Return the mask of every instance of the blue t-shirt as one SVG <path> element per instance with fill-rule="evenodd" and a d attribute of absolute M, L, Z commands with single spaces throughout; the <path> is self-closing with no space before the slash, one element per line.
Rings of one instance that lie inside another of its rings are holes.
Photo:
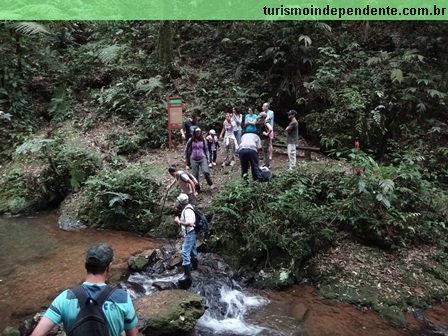
<path fill-rule="evenodd" d="M 245 121 L 246 125 L 245 128 L 245 132 L 249 132 L 254 133 L 257 131 L 256 125 L 248 124 L 247 125 L 247 121 L 255 121 L 255 123 L 257 119 L 257 115 L 255 114 L 246 114 L 245 117 Z"/>
<path fill-rule="evenodd" d="M 121 289 L 115 289 L 103 305 L 103 309 L 107 322 L 109 332 L 109 336 L 120 336 L 123 330 L 127 330 L 132 329 L 137 326 L 138 321 L 131 298 L 127 292 Z M 46 312 L 44 316 L 51 320 L 53 323 L 58 324 L 62 321 L 66 332 L 70 331 L 80 310 L 78 300 L 72 290 L 69 289 L 64 291 L 56 297 Z M 92 298 L 97 298 L 102 287 L 106 286 L 106 284 L 95 284 L 88 282 L 84 282 L 83 286 Z"/>

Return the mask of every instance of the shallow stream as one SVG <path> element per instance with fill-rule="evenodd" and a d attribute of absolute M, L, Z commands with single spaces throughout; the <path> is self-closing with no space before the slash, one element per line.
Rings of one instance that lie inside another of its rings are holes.
<path fill-rule="evenodd" d="M 201 269 L 193 272 L 196 280 L 191 290 L 199 293 L 205 297 L 210 307 L 208 311 L 199 321 L 195 332 L 197 336 L 220 335 L 306 335 L 310 336 L 343 335 L 448 335 L 448 305 L 438 305 L 429 311 L 406 314 L 411 330 L 393 327 L 370 310 L 360 310 L 353 306 L 322 299 L 311 286 L 303 285 L 293 287 L 285 291 L 259 291 L 243 288 L 230 277 L 231 272 L 219 257 L 214 255 L 203 255 Z M 62 290 L 76 285 L 83 281 L 84 277 L 83 257 L 86 249 L 93 243 L 105 241 L 113 245 L 116 257 L 116 278 L 126 266 L 126 259 L 134 252 L 157 247 L 164 243 L 122 232 L 96 231 L 67 232 L 57 229 L 57 215 L 53 211 L 30 217 L 14 218 L 0 218 L 0 332 L 8 325 L 17 326 L 20 321 L 32 315 L 43 307 L 48 306 L 52 299 Z M 144 295 L 134 291 L 130 283 L 134 282 L 144 289 L 144 294 L 149 295 L 156 290 L 151 283 L 157 281 L 175 281 L 180 275 L 174 270 L 170 273 L 150 276 L 138 273 L 131 275 L 128 282 L 121 283 L 135 296 Z M 210 274 L 210 267 L 215 268 Z M 423 320 L 429 323 L 423 324 Z"/>

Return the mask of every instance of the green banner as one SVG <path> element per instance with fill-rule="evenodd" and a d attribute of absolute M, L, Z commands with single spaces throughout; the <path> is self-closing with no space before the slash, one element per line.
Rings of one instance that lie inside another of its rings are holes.
<path fill-rule="evenodd" d="M 68 0 L 0 0 L 0 20 L 7 20 L 444 20 L 448 19 L 447 1 L 385 0 L 361 1 L 345 0 L 315 0 L 311 1 L 295 0 Z"/>

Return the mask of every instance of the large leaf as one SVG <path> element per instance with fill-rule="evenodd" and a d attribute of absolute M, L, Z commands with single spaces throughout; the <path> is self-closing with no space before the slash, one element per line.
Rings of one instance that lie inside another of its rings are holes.
<path fill-rule="evenodd" d="M 386 194 L 392 192 L 394 189 L 394 182 L 390 179 L 386 179 L 380 182 L 380 186 L 382 189 L 384 194 Z"/>
<path fill-rule="evenodd" d="M 33 22 L 17 22 L 12 25 L 13 28 L 18 32 L 25 35 L 48 35 L 52 34 L 48 28 L 47 28 L 43 25 L 39 23 Z"/>
<path fill-rule="evenodd" d="M 397 82 L 402 83 L 404 78 L 403 73 L 400 69 L 396 68 L 391 71 L 391 75 L 390 77 L 392 81 L 393 82 Z"/>
<path fill-rule="evenodd" d="M 299 38 L 299 43 L 303 41 L 304 45 L 307 47 L 311 45 L 312 43 L 312 41 L 310 37 L 306 35 L 300 35 Z"/>

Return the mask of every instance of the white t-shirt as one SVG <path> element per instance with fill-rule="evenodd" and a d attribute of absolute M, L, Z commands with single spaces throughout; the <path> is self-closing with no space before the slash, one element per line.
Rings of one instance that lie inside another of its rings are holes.
<path fill-rule="evenodd" d="M 181 220 L 191 224 L 194 226 L 188 226 L 181 225 L 184 235 L 194 230 L 195 223 L 196 221 L 196 217 L 194 211 L 191 206 L 192 205 L 187 205 L 183 210 L 181 214 Z"/>
<path fill-rule="evenodd" d="M 242 137 L 241 142 L 239 148 L 242 149 L 250 149 L 256 151 L 257 151 L 257 149 L 261 148 L 261 141 L 258 135 L 253 133 L 245 133 Z"/>

